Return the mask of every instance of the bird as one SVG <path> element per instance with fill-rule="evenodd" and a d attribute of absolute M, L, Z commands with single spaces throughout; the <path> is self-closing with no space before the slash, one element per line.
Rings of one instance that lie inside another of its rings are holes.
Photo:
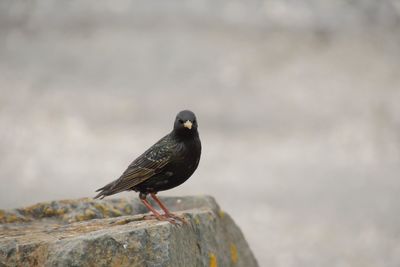
<path fill-rule="evenodd" d="M 132 191 L 139 192 L 139 197 L 142 203 L 154 214 L 155 218 L 161 221 L 168 221 L 175 224 L 177 219 L 185 223 L 185 220 L 170 212 L 167 208 L 156 195 L 158 192 L 171 189 L 180 185 L 190 178 L 199 165 L 202 148 L 198 130 L 198 123 L 195 114 L 189 110 L 184 110 L 177 113 L 173 126 L 173 130 L 162 138 L 133 161 L 122 174 L 119 178 L 95 191 L 99 192 L 94 198 L 98 198 L 102 199 L 107 196 L 113 195 L 125 191 Z M 149 194 L 159 206 L 163 210 L 164 214 L 159 213 L 146 199 Z"/>

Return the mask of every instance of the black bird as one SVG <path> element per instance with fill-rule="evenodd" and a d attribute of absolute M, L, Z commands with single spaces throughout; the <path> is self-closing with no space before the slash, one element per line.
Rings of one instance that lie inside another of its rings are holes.
<path fill-rule="evenodd" d="M 201 144 L 198 131 L 198 125 L 195 114 L 187 109 L 178 113 L 175 120 L 173 130 L 161 139 L 131 163 L 119 178 L 112 182 L 97 190 L 98 194 L 94 198 L 102 198 L 124 191 L 133 190 L 140 193 L 139 198 L 143 203 L 155 216 L 159 220 L 167 220 L 174 224 L 174 219 L 183 220 L 171 213 L 156 196 L 156 192 L 167 190 L 173 188 L 182 184 L 192 175 L 198 166 L 201 153 Z M 146 198 L 149 193 L 164 212 L 166 214 L 162 215 L 154 209 Z"/>

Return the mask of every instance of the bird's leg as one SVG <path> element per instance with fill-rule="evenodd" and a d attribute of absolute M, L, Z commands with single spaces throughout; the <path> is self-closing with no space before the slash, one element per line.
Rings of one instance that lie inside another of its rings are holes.
<path fill-rule="evenodd" d="M 153 213 L 157 220 L 164 221 L 168 221 L 173 224 L 177 224 L 172 220 L 171 220 L 165 216 L 163 216 L 156 210 L 151 205 L 147 200 L 146 198 L 146 194 L 144 194 L 140 193 L 139 196 L 140 199 L 145 206 Z"/>
<path fill-rule="evenodd" d="M 150 193 L 151 196 L 156 202 L 164 212 L 166 217 L 172 218 L 181 221 L 183 223 L 187 224 L 187 221 L 180 217 L 170 212 L 167 208 L 159 199 L 156 195 L 155 193 Z"/>

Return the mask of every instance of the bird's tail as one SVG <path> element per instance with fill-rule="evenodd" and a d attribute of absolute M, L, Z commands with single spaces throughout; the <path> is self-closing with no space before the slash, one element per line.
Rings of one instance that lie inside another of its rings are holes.
<path fill-rule="evenodd" d="M 99 198 L 102 199 L 107 196 L 114 194 L 113 190 L 112 190 L 115 184 L 115 181 L 112 182 L 97 190 L 94 192 L 100 192 L 93 198 L 95 199 Z"/>

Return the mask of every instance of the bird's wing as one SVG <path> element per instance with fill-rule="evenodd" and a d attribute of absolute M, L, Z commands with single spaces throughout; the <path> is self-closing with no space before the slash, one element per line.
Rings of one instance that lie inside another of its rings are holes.
<path fill-rule="evenodd" d="M 161 171 L 170 161 L 173 155 L 173 152 L 176 146 L 174 143 L 170 142 L 168 135 L 159 141 L 149 149 L 131 163 L 121 176 L 113 182 L 96 191 L 101 191 L 98 196 L 103 196 L 115 194 L 123 191 L 128 190 L 137 185 L 143 182 Z"/>

